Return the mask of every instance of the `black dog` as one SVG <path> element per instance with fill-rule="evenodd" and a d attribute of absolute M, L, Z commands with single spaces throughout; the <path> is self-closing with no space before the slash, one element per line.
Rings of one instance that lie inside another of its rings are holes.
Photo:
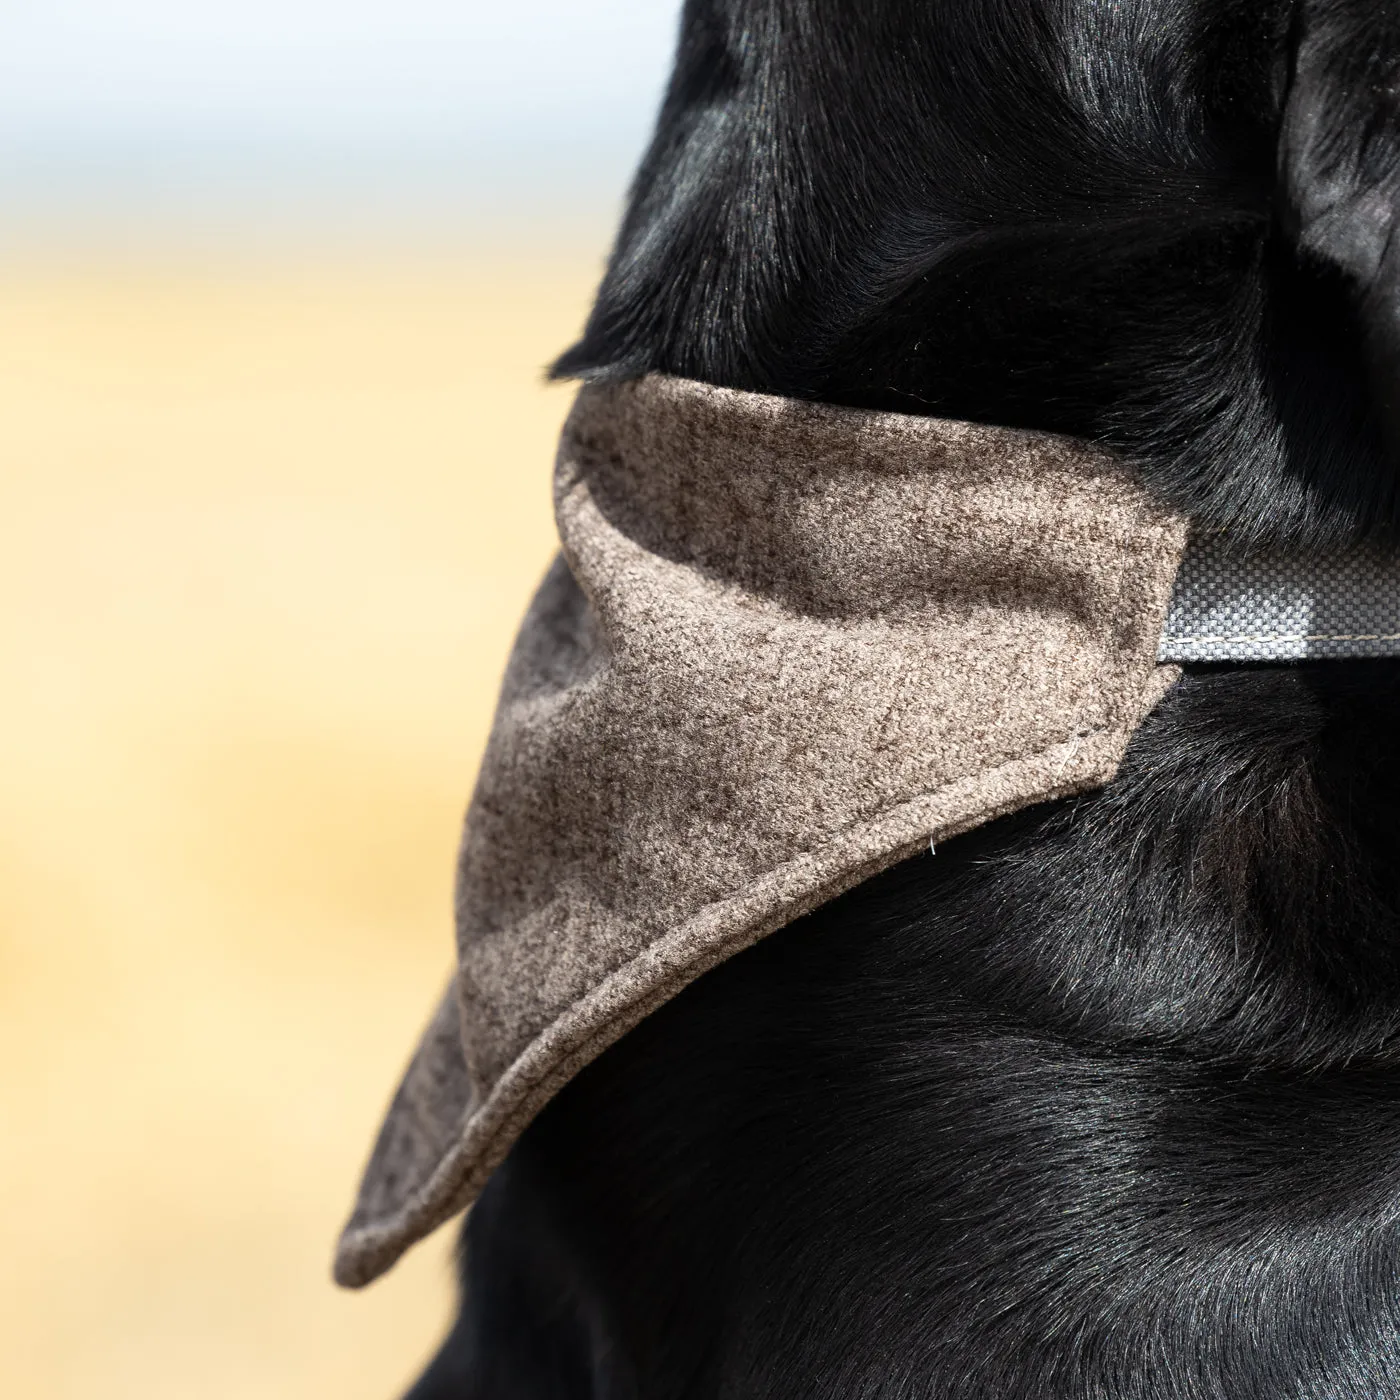
<path fill-rule="evenodd" d="M 1311 666 L 1197 668 L 1145 723 L 1110 789 L 999 821 L 882 876 L 707 975 L 580 1075 L 529 1130 L 469 1217 L 461 1320 L 413 1396 L 477 1400 L 1340 1400 L 1400 1397 L 1400 665 L 1336 661 Z M 658 370 L 769 393 L 1061 431 L 1114 445 L 1201 524 L 1312 549 L 1392 532 L 1400 515 L 1400 0 L 689 0 L 674 78 L 590 323 L 555 373 L 601 379 Z"/>

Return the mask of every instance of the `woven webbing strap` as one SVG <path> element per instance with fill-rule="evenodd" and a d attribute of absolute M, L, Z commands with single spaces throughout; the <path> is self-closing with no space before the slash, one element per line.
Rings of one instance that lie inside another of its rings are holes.
<path fill-rule="evenodd" d="M 1366 547 L 1320 556 L 1278 552 L 1245 554 L 1231 550 L 1220 535 L 1196 536 L 1187 547 L 1176 580 L 1158 655 L 1162 662 L 1237 661 L 1273 661 L 1400 656 L 1400 555 Z"/>

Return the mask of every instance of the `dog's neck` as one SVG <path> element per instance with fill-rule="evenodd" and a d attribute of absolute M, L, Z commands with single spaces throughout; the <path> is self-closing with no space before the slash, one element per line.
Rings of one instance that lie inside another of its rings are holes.
<path fill-rule="evenodd" d="M 1338 547 L 1400 523 L 1395 444 L 1383 446 L 1395 364 L 1399 238 L 1387 242 L 1400 160 L 1400 108 L 1386 96 L 1400 80 L 1400 9 L 1370 0 L 1275 0 L 1223 7 L 1218 0 L 1129 0 L 1110 6 L 1031 0 L 970 0 L 801 7 L 800 24 L 778 0 L 693 0 L 686 8 L 676 74 L 584 338 L 558 362 L 559 374 L 625 378 L 654 370 L 770 394 L 1063 433 L 1109 446 L 1138 464 L 1158 492 L 1207 530 L 1226 529 L 1241 543 Z"/>

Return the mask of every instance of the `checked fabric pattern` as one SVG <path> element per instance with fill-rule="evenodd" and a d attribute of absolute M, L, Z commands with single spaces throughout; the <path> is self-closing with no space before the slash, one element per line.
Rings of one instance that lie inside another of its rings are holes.
<path fill-rule="evenodd" d="M 1270 661 L 1400 656 L 1400 554 L 1363 546 L 1324 557 L 1276 552 L 1241 553 L 1232 550 L 1222 535 L 1194 537 L 1187 547 L 1177 575 L 1158 655 L 1160 662 Z"/>

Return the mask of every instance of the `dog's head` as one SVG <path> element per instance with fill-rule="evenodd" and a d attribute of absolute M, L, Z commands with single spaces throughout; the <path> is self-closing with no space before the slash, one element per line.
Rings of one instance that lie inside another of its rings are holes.
<path fill-rule="evenodd" d="M 753 0 L 689 0 L 676 72 L 589 327 L 557 373 L 621 377 L 655 369 L 768 392 L 1063 431 L 1111 443 L 1139 460 L 1157 485 L 1199 520 L 1246 536 L 1323 543 L 1400 522 L 1400 252 L 1390 239 L 1400 192 L 1400 3 L 1392 0 Z"/>

